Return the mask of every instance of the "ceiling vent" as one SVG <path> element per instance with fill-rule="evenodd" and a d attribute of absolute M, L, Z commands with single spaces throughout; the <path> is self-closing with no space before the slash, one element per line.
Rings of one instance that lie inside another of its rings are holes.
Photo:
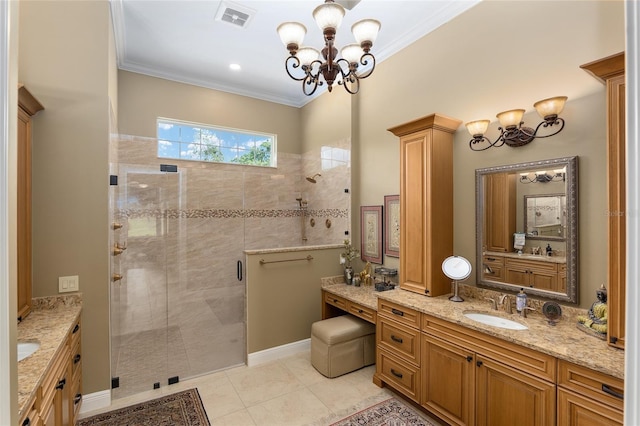
<path fill-rule="evenodd" d="M 215 20 L 228 23 L 229 24 L 239 28 L 246 28 L 249 24 L 255 13 L 254 10 L 235 4 L 222 1 L 216 14 Z"/>

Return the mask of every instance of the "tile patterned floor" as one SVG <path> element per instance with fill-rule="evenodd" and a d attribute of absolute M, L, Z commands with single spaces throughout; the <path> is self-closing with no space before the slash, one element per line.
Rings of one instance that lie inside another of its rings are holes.
<path fill-rule="evenodd" d="M 197 387 L 212 425 L 249 426 L 326 425 L 343 418 L 350 414 L 386 399 L 394 394 L 387 389 L 378 387 L 371 381 L 376 366 L 370 366 L 340 377 L 332 379 L 325 378 L 311 366 L 308 351 L 293 356 L 251 367 L 243 366 L 182 381 L 180 383 L 113 401 L 113 405 L 101 411 L 107 411 L 189 388 Z M 82 417 L 98 414 L 99 410 L 82 414 Z"/>

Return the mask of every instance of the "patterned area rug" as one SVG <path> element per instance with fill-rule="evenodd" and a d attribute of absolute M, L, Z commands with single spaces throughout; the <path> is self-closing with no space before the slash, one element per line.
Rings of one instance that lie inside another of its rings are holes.
<path fill-rule="evenodd" d="M 333 424 L 330 426 L 432 426 L 436 426 L 436 424 L 429 421 L 412 408 L 396 398 L 391 398 L 356 413 Z"/>
<path fill-rule="evenodd" d="M 211 426 L 196 388 L 184 391 L 134 405 L 79 420 L 75 425 L 79 426 L 181 426 Z"/>

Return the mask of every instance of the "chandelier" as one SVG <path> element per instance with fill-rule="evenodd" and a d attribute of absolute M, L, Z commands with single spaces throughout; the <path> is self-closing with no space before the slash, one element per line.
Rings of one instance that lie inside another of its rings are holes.
<path fill-rule="evenodd" d="M 338 50 L 334 45 L 335 36 L 345 14 L 345 9 L 333 0 L 325 0 L 325 3 L 315 8 L 313 15 L 314 19 L 319 27 L 323 32 L 325 45 L 321 52 L 312 47 L 302 46 L 302 42 L 306 33 L 306 26 L 296 22 L 285 22 L 277 27 L 277 32 L 290 54 L 285 63 L 285 68 L 289 76 L 296 81 L 301 81 L 304 94 L 308 96 L 312 95 L 318 87 L 326 83 L 330 93 L 336 79 L 338 85 L 342 85 L 349 94 L 356 94 L 359 90 L 359 81 L 370 76 L 375 67 L 375 57 L 370 52 L 381 25 L 379 21 L 372 19 L 366 19 L 355 23 L 351 29 L 357 42 L 343 47 L 338 58 Z M 366 66 L 370 64 L 371 68 L 359 75 L 357 73 L 359 66 Z M 319 59 L 321 54 L 323 59 Z"/>
<path fill-rule="evenodd" d="M 519 181 L 524 184 L 533 183 L 546 183 L 556 181 L 560 181 L 564 182 L 566 179 L 566 172 L 564 168 L 562 169 L 553 170 L 553 172 L 545 171 L 541 171 L 520 173 Z"/>
<path fill-rule="evenodd" d="M 559 115 L 562 110 L 567 99 L 566 95 L 542 100 L 535 103 L 534 107 L 538 113 L 543 119 L 534 129 L 523 126 L 524 122 L 522 120 L 525 110 L 521 109 L 510 110 L 497 114 L 501 127 L 499 127 L 500 134 L 498 138 L 492 142 L 484 136 L 490 122 L 489 120 L 479 120 L 466 123 L 467 128 L 472 137 L 469 143 L 470 150 L 481 151 L 494 147 L 499 147 L 505 144 L 511 147 L 519 147 L 527 144 L 535 138 L 545 138 L 556 135 L 563 130 L 565 122 Z M 560 126 L 555 132 L 544 135 L 538 135 L 538 131 L 541 127 L 546 128 L 556 126 Z"/>

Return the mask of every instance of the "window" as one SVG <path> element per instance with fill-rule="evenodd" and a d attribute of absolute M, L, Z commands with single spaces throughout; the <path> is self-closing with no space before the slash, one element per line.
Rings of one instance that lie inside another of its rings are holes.
<path fill-rule="evenodd" d="M 276 135 L 252 132 L 165 119 L 158 119 L 157 124 L 158 148 L 158 157 L 176 159 L 272 167 L 276 167 Z"/>

